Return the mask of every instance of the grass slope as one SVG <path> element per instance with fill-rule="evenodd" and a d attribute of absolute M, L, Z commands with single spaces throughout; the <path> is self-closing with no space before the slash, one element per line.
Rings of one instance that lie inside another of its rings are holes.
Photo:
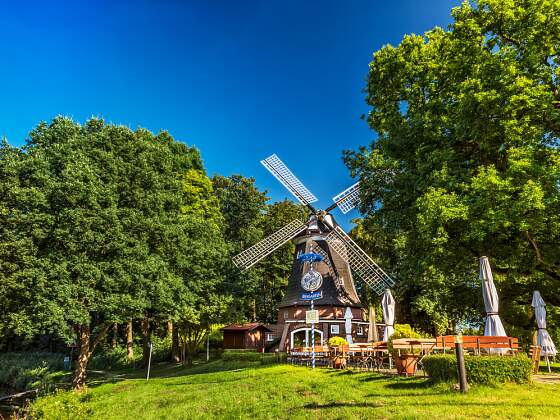
<path fill-rule="evenodd" d="M 214 362 L 188 370 L 176 367 L 157 370 L 150 382 L 143 379 L 119 379 L 95 385 L 78 397 L 81 410 L 91 419 L 148 419 L 237 418 L 436 418 L 560 418 L 560 401 L 557 397 L 560 386 L 544 384 L 488 386 L 473 387 L 466 396 L 451 390 L 449 385 L 431 386 L 425 379 L 389 378 L 372 373 L 356 373 L 323 369 L 314 370 L 286 365 L 257 366 L 237 369 L 235 365 Z M 51 396 L 38 401 L 37 406 L 51 405 L 59 396 Z M 53 418 L 63 418 L 62 413 L 53 413 Z"/>

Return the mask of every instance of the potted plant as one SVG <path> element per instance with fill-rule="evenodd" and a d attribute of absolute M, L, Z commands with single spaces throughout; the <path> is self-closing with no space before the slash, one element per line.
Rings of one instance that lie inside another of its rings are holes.
<path fill-rule="evenodd" d="M 341 351 L 341 346 L 348 344 L 348 343 L 343 337 L 335 336 L 328 339 L 328 344 L 329 348 L 334 348 Z M 333 360 L 333 367 L 336 369 L 343 369 L 346 365 L 346 360 L 343 355 L 342 351 L 335 353 Z"/>
<path fill-rule="evenodd" d="M 397 324 L 395 327 L 395 332 L 389 339 L 387 344 L 388 350 L 392 357 L 399 375 L 408 376 L 414 375 L 416 371 L 418 361 L 420 358 L 421 349 L 413 346 L 410 346 L 404 349 L 395 349 L 393 345 L 394 340 L 399 339 L 414 339 L 423 338 L 423 335 L 416 331 L 408 324 Z"/>

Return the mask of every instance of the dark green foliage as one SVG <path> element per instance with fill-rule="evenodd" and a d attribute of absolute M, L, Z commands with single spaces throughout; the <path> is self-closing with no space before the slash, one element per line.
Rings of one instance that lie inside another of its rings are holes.
<path fill-rule="evenodd" d="M 214 192 L 218 198 L 220 207 L 224 220 L 224 235 L 228 245 L 229 257 L 235 255 L 262 239 L 264 235 L 262 224 L 268 198 L 265 193 L 258 190 L 254 184 L 254 179 L 235 175 L 228 177 L 217 175 L 212 178 Z M 226 277 L 227 290 L 235 297 L 230 312 L 230 321 L 243 321 L 248 319 L 253 321 L 257 319 L 256 295 L 259 291 L 259 280 L 263 274 L 262 268 L 258 266 L 246 271 L 241 271 L 237 269 L 230 263 L 227 268 Z"/>
<path fill-rule="evenodd" d="M 306 220 L 306 208 L 287 200 L 267 205 L 266 192 L 259 191 L 254 184 L 254 179 L 235 175 L 227 177 L 217 176 L 213 178 L 214 190 L 219 200 L 225 223 L 225 236 L 229 246 L 230 256 L 235 255 L 285 226 L 296 218 Z M 227 279 L 229 289 L 236 298 L 231 312 L 233 321 L 251 320 L 266 323 L 273 323 L 277 321 L 277 311 L 276 306 L 283 296 L 292 267 L 294 247 L 292 243 L 288 242 L 249 270 L 241 272 L 233 267 L 228 270 Z"/>
<path fill-rule="evenodd" d="M 292 269 L 293 259 L 295 248 L 293 243 L 290 241 L 258 263 L 262 274 L 258 282 L 258 286 L 256 304 L 257 308 L 256 315 L 256 321 L 266 323 L 276 323 L 278 316 L 277 305 L 283 298 Z M 297 218 L 303 221 L 307 220 L 306 209 L 302 206 L 291 201 L 285 200 L 267 206 L 267 211 L 262 223 L 263 229 L 263 236 L 265 237 L 274 233 L 292 221 Z"/>
<path fill-rule="evenodd" d="M 214 217 L 204 221 L 204 199 L 192 203 L 193 196 L 198 197 L 198 183 L 210 185 L 207 196 L 213 196 L 210 183 L 203 171 L 198 151 L 176 141 L 164 131 L 156 135 L 142 129 L 134 131 L 122 126 L 106 125 L 102 120 L 92 119 L 82 126 L 67 118 L 57 117 L 50 124 L 42 123 L 32 131 L 25 147 L 21 150 L 11 148 L 4 142 L 0 148 L 0 173 L 7 181 L 0 186 L 0 329 L 9 329 L 19 335 L 31 336 L 38 333 L 52 333 L 69 341 L 75 340 L 80 346 L 80 368 L 83 373 L 95 348 L 103 339 L 111 324 L 140 318 L 168 320 L 195 304 L 195 298 L 201 299 L 213 293 L 221 265 L 219 257 L 223 253 L 221 231 Z M 76 387 L 83 386 L 84 375 L 77 375 Z M 199 206 L 191 212 L 190 203 Z"/>
<path fill-rule="evenodd" d="M 20 391 L 32 389 L 38 389 L 42 392 L 47 391 L 51 388 L 54 382 L 62 376 L 64 354 L 52 353 L 0 353 L 0 389 L 2 388 L 13 391 Z"/>
<path fill-rule="evenodd" d="M 131 360 L 127 356 L 127 350 L 126 346 L 119 346 L 112 348 L 106 346 L 99 348 L 97 354 L 92 357 L 89 367 L 96 370 L 117 370 L 137 367 L 141 367 L 143 355 L 141 346 L 135 345 L 133 348 L 134 356 Z M 155 335 L 151 335 L 151 341 L 153 345 L 152 354 L 152 363 L 165 362 L 171 360 L 171 339 L 167 337 L 161 338 Z"/>
<path fill-rule="evenodd" d="M 529 382 L 531 378 L 532 364 L 531 360 L 523 353 L 513 357 L 505 356 L 465 356 L 465 365 L 467 373 L 467 382 L 474 384 L 493 384 L 510 382 L 521 383 L 525 383 Z M 446 382 L 453 381 L 457 381 L 457 370 L 456 357 L 453 355 L 445 355 L 432 355 L 426 356 L 423 360 L 423 364 L 427 372 L 431 379 L 437 382 L 442 381 Z"/>
<path fill-rule="evenodd" d="M 527 336 L 535 328 L 530 305 L 533 290 L 539 289 L 548 305 L 560 306 L 560 191 L 558 187 L 560 179 L 560 3 L 556 0 L 477 0 L 463 3 L 452 11 L 453 21 L 448 30 L 436 27 L 422 35 L 406 35 L 398 46 L 386 45 L 375 53 L 369 68 L 366 102 L 371 106 L 366 120 L 379 136 L 370 146 L 346 153 L 346 161 L 353 174 L 360 177 L 364 219 L 353 233 L 397 278 L 398 321 L 417 323 L 423 330 L 440 333 L 452 332 L 457 323 L 474 324 L 481 322 L 484 315 L 477 273 L 479 256 L 487 255 L 490 259 L 500 300 L 500 311 L 508 333 Z M 558 308 L 550 308 L 549 329 L 555 340 L 560 322 Z"/>

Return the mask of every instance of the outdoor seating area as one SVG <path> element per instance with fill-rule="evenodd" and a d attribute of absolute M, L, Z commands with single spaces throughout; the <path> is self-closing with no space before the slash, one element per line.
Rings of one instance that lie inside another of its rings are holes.
<path fill-rule="evenodd" d="M 346 344 L 338 346 L 315 346 L 315 365 L 319 366 L 342 369 L 346 368 L 395 374 L 396 373 L 406 376 L 416 375 L 419 370 L 423 371 L 422 360 L 430 354 L 443 354 L 455 352 L 457 336 L 447 335 L 433 338 L 401 338 L 392 340 L 391 345 L 384 341 L 365 343 Z M 520 351 L 518 338 L 505 336 L 460 336 L 465 354 L 475 356 L 479 356 L 491 354 L 507 357 L 516 355 Z M 312 366 L 312 347 L 299 347 L 291 349 L 288 353 L 287 362 L 296 365 Z M 537 370 L 540 357 L 540 348 L 533 346 L 529 356 L 535 360 L 535 371 Z"/>
<path fill-rule="evenodd" d="M 392 365 L 389 355 L 386 342 L 381 341 L 372 343 L 347 344 L 339 346 L 315 346 L 315 352 L 316 366 L 324 366 L 334 368 L 352 368 L 364 370 L 374 370 L 389 369 Z M 311 347 L 300 347 L 289 350 L 288 363 L 299 365 L 305 365 L 310 366 L 312 362 L 312 351 Z"/>

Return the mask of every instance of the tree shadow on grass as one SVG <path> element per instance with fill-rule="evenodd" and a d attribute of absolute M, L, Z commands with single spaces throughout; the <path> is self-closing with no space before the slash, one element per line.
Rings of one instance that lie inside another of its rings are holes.
<path fill-rule="evenodd" d="M 421 382 L 409 380 L 399 380 L 385 385 L 385 388 L 400 390 L 422 389 L 426 389 L 430 388 L 433 384 L 430 380 L 424 380 Z"/>
<path fill-rule="evenodd" d="M 474 407 L 479 408 L 494 407 L 513 408 L 517 407 L 522 408 L 542 408 L 542 404 L 534 403 L 511 403 L 505 402 L 501 403 L 460 401 L 460 400 L 449 402 L 437 402 L 436 405 L 442 407 L 448 407 L 460 409 L 462 407 Z M 380 401 L 367 402 L 345 401 L 333 401 L 326 403 L 309 403 L 304 405 L 303 408 L 312 410 L 321 409 L 329 409 L 345 407 L 374 408 L 380 408 L 389 406 L 393 404 Z M 425 395 L 440 395 L 436 393 L 431 394 L 408 394 L 386 395 L 378 395 L 374 394 L 366 395 L 365 398 L 378 397 L 378 398 L 409 397 L 417 397 Z M 406 403 L 399 400 L 398 407 L 410 407 L 423 406 L 422 402 L 415 400 L 417 402 Z M 547 408 L 560 409 L 560 404 L 547 404 Z"/>
<path fill-rule="evenodd" d="M 153 366 L 150 375 L 150 379 L 174 378 L 178 377 L 197 376 L 203 374 L 226 372 L 239 372 L 248 371 L 256 369 L 266 369 L 274 365 L 261 365 L 260 362 L 240 363 L 230 363 L 219 360 L 198 364 L 191 367 L 178 363 L 160 363 Z M 88 371 L 89 378 L 87 382 L 89 387 L 95 387 L 109 383 L 117 383 L 124 380 L 146 379 L 147 371 L 145 368 L 141 369 L 118 371 L 104 371 L 94 370 Z M 285 373 L 281 371 L 279 374 Z"/>
<path fill-rule="evenodd" d="M 303 408 L 308 409 L 316 410 L 317 409 L 327 409 L 345 407 L 375 408 L 380 408 L 386 405 L 382 402 L 366 402 L 344 401 L 333 401 L 326 403 L 322 404 L 318 403 L 309 403 L 304 405 Z"/>

